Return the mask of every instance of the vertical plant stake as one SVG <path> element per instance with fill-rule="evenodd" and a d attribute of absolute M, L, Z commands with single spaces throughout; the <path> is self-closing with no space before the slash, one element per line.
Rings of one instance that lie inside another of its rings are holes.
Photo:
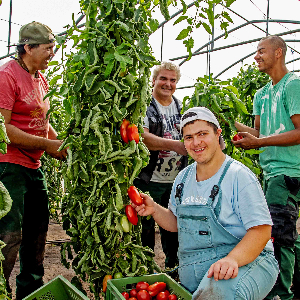
<path fill-rule="evenodd" d="M 142 118 L 151 99 L 151 92 L 149 86 L 150 67 L 157 63 L 148 45 L 148 38 L 152 31 L 149 26 L 148 0 L 138 5 L 136 0 L 87 0 L 80 1 L 82 10 L 86 16 L 86 27 L 82 30 L 77 28 L 75 22 L 73 27 L 68 30 L 68 37 L 74 41 L 73 49 L 78 51 L 69 55 L 64 71 L 63 84 L 60 89 L 64 96 L 64 107 L 72 117 L 67 129 L 59 136 L 65 141 L 60 149 L 67 148 L 68 156 L 62 169 L 66 191 L 62 205 L 63 227 L 71 237 L 71 241 L 62 246 L 62 260 L 66 266 L 71 266 L 68 260 L 72 260 L 72 267 L 77 275 L 72 281 L 75 285 L 79 284 L 79 278 L 90 283 L 90 288 L 97 300 L 102 290 L 102 281 L 106 275 L 120 273 L 124 276 L 133 276 L 151 273 L 156 266 L 153 259 L 154 253 L 151 249 L 141 246 L 141 228 L 140 219 L 136 226 L 129 224 L 125 214 L 125 207 L 130 201 L 127 195 L 127 191 L 133 179 L 148 162 L 149 152 L 141 140 L 132 140 L 126 143 L 121 139 L 120 128 L 124 119 L 137 126 L 142 133 Z"/>

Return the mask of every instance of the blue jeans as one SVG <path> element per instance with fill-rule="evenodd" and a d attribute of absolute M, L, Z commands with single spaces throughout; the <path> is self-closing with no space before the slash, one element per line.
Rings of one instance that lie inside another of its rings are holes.
<path fill-rule="evenodd" d="M 261 300 L 267 295 L 274 284 L 276 280 L 278 272 L 278 264 L 272 252 L 262 252 L 257 259 L 250 263 L 239 268 L 238 276 L 233 279 L 215 281 L 214 278 L 208 278 L 206 273 L 197 289 L 193 295 L 193 300 L 207 300 L 211 299 L 218 300 L 216 299 L 231 300 Z"/>

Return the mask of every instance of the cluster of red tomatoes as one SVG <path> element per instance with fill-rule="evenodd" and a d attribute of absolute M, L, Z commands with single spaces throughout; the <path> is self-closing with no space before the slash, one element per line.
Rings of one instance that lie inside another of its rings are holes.
<path fill-rule="evenodd" d="M 156 282 L 153 284 L 149 285 L 149 283 L 142 281 L 136 284 L 135 288 L 132 288 L 129 292 L 124 292 L 122 293 L 123 297 L 127 300 L 177 300 L 177 296 L 174 294 L 170 293 L 167 289 L 166 283 L 162 282 Z"/>
<path fill-rule="evenodd" d="M 124 119 L 121 125 L 120 129 L 120 133 L 123 141 L 126 143 L 133 140 L 138 144 L 139 142 L 139 134 L 137 126 L 134 124 L 130 124 L 130 122 L 128 120 Z"/>

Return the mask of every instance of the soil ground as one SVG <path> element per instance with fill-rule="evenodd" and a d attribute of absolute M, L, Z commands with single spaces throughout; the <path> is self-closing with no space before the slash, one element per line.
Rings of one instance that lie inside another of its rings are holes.
<path fill-rule="evenodd" d="M 47 240 L 44 265 L 45 271 L 44 282 L 46 283 L 59 275 L 61 275 L 65 278 L 70 281 L 75 274 L 75 272 L 71 269 L 67 269 L 61 264 L 60 251 L 60 246 L 53 242 L 70 238 L 64 231 L 61 226 L 61 225 L 54 222 L 50 222 Z M 155 260 L 160 267 L 160 268 L 164 269 L 164 264 L 165 256 L 162 250 L 159 231 L 157 227 L 156 233 L 155 250 Z M 10 278 L 10 283 L 13 290 L 13 300 L 15 300 L 15 286 L 16 276 L 19 272 L 19 261 L 18 258 Z M 88 285 L 84 284 L 84 287 L 87 293 L 89 299 L 93 300 L 94 298 L 90 292 L 89 293 Z M 300 218 L 297 223 L 297 228 L 300 235 Z"/>

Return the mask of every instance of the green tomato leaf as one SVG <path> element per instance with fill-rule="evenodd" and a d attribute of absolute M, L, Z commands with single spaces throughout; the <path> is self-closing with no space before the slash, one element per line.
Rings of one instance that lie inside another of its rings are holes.
<path fill-rule="evenodd" d="M 203 22 L 202 23 L 202 24 L 206 31 L 210 34 L 212 34 L 212 33 L 211 29 L 207 23 Z"/>
<path fill-rule="evenodd" d="M 157 29 L 159 25 L 159 23 L 157 19 L 150 19 L 149 26 L 152 32 L 155 32 Z"/>
<path fill-rule="evenodd" d="M 188 16 L 181 16 L 172 24 L 175 25 L 188 18 Z"/>
<path fill-rule="evenodd" d="M 189 27 L 182 30 L 177 37 L 176 40 L 181 40 L 186 38 L 191 31 L 191 27 L 189 25 Z"/>

